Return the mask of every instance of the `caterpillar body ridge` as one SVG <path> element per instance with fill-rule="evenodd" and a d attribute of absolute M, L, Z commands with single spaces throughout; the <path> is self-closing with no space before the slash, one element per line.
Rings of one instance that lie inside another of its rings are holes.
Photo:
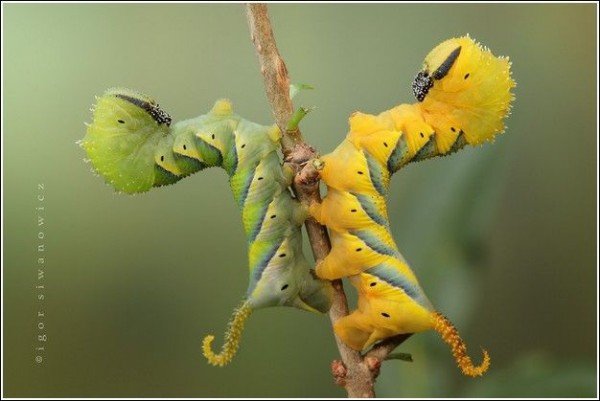
<path fill-rule="evenodd" d="M 229 363 L 237 350 L 244 322 L 253 310 L 271 306 L 291 306 L 310 311 L 326 312 L 330 307 L 331 288 L 329 283 L 314 276 L 302 251 L 301 226 L 308 213 L 290 194 L 291 171 L 281 165 L 278 153 L 280 133 L 276 126 L 263 126 L 244 119 L 234 113 L 230 101 L 218 100 L 210 112 L 201 116 L 171 124 L 171 117 L 150 97 L 130 90 L 118 88 L 109 90 L 97 100 L 92 120 L 81 143 L 97 172 L 117 190 L 127 193 L 143 192 L 155 187 L 172 184 L 191 174 L 209 167 L 221 167 L 227 172 L 234 198 L 242 212 L 242 218 L 248 244 L 249 282 L 245 300 L 235 312 L 226 335 L 226 340 L 220 354 L 215 354 L 210 347 L 214 336 L 207 336 L 203 343 L 203 351 L 210 364 L 221 366 Z"/>
<path fill-rule="evenodd" d="M 316 272 L 319 277 L 332 280 L 348 276 L 358 292 L 358 306 L 355 311 L 337 321 L 334 327 L 337 335 L 352 349 L 363 350 L 384 339 L 399 334 L 420 332 L 431 329 L 437 331 L 451 348 L 456 361 L 464 374 L 471 376 L 481 376 L 488 368 L 491 360 L 485 350 L 480 366 L 475 366 L 467 355 L 466 347 L 451 322 L 433 308 L 413 272 L 398 250 L 390 230 L 386 202 L 391 175 L 409 163 L 452 153 L 468 145 L 476 145 L 489 140 L 504 130 L 504 119 L 509 112 L 513 95 L 510 91 L 515 85 L 510 76 L 510 64 L 506 58 L 498 58 L 466 36 L 445 41 L 430 52 L 412 85 L 418 103 L 399 105 L 378 115 L 355 113 L 350 117 L 350 130 L 345 140 L 331 153 L 322 157 L 318 163 L 321 178 L 327 186 L 327 193 L 322 202 L 310 204 L 310 214 L 329 228 L 332 246 L 330 253 L 317 264 Z"/>

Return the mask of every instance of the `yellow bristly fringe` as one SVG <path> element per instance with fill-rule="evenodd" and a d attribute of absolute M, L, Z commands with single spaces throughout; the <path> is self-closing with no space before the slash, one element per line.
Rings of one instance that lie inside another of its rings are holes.
<path fill-rule="evenodd" d="M 202 348 L 204 356 L 207 358 L 209 364 L 216 366 L 222 367 L 228 364 L 232 359 L 238 350 L 241 337 L 245 322 L 252 312 L 252 309 L 245 303 L 235 310 L 229 325 L 228 329 L 225 334 L 225 340 L 223 345 L 219 354 L 215 354 L 212 350 L 211 346 L 215 338 L 213 335 L 209 335 L 204 338 Z"/>
<path fill-rule="evenodd" d="M 444 342 L 448 344 L 457 363 L 463 374 L 473 377 L 482 376 L 488 369 L 490 365 L 490 358 L 487 351 L 483 349 L 483 362 L 478 366 L 474 366 L 470 358 L 467 354 L 466 346 L 453 324 L 443 315 L 439 313 L 435 313 L 435 323 L 434 330 L 440 334 Z"/>

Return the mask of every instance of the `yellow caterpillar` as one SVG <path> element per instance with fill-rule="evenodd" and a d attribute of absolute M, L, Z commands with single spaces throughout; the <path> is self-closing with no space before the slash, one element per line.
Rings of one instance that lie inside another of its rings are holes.
<path fill-rule="evenodd" d="M 491 139 L 504 130 L 504 121 L 514 97 L 510 90 L 516 85 L 510 75 L 510 64 L 507 58 L 498 58 L 467 36 L 445 41 L 430 52 L 413 83 L 413 91 L 419 103 L 399 105 L 378 115 L 355 113 L 350 117 L 350 131 L 344 141 L 331 153 L 321 158 L 319 164 L 321 179 L 327 184 L 328 192 L 322 203 L 310 205 L 310 214 L 329 228 L 332 245 L 330 254 L 316 266 L 317 276 L 331 280 L 348 276 L 358 291 L 358 309 L 335 324 L 336 334 L 352 349 L 362 350 L 385 338 L 404 333 L 414 333 L 432 329 L 438 332 L 449 345 L 462 372 L 470 376 L 481 376 L 488 368 L 491 360 L 485 350 L 480 366 L 474 366 L 467 354 L 465 345 L 450 321 L 433 308 L 409 266 L 398 250 L 390 231 L 385 199 L 391 175 L 407 163 L 453 152 L 468 144 L 475 145 Z"/>

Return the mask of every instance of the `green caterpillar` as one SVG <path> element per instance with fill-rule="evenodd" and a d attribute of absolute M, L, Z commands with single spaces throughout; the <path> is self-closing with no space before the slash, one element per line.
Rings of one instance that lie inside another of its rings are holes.
<path fill-rule="evenodd" d="M 174 183 L 187 176 L 208 167 L 221 167 L 227 172 L 234 197 L 242 212 L 243 224 L 247 236 L 250 277 L 245 302 L 235 311 L 220 354 L 214 354 L 211 347 L 214 336 L 207 336 L 203 343 L 203 351 L 210 364 L 223 366 L 231 361 L 237 350 L 243 325 L 252 310 L 272 306 L 293 306 L 304 310 L 326 312 L 330 306 L 332 289 L 329 283 L 315 278 L 302 252 L 301 226 L 307 216 L 307 211 L 291 195 L 288 189 L 294 173 L 282 166 L 277 151 L 281 134 L 276 126 L 262 126 L 244 119 L 233 113 L 231 103 L 225 100 L 218 100 L 209 113 L 171 125 L 171 118 L 152 98 L 130 90 L 117 88 L 108 90 L 98 99 L 93 114 L 93 122 L 88 126 L 86 136 L 81 142 L 95 169 L 116 190 L 131 194 Z"/>

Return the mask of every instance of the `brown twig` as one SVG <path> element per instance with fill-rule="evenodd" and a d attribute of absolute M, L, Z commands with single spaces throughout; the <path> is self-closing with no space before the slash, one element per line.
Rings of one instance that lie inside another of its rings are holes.
<path fill-rule="evenodd" d="M 316 150 L 305 142 L 299 129 L 287 130 L 288 122 L 294 111 L 293 104 L 289 95 L 290 80 L 286 66 L 278 51 L 269 19 L 266 5 L 253 3 L 246 6 L 251 38 L 257 53 L 268 99 L 276 122 L 282 133 L 282 149 L 287 163 L 294 168 L 297 174 L 292 187 L 297 197 L 302 203 L 320 202 L 319 183 L 318 172 L 309 161 L 317 157 Z M 375 397 L 374 385 L 381 363 L 391 351 L 409 336 L 405 335 L 391 338 L 376 346 L 363 357 L 360 353 L 349 348 L 336 337 L 336 342 L 342 360 L 332 362 L 332 370 L 336 383 L 344 387 L 350 397 Z M 322 260 L 329 252 L 331 247 L 326 229 L 312 219 L 307 219 L 306 227 L 315 260 Z M 333 303 L 329 315 L 332 324 L 342 317 L 348 315 L 348 304 L 341 280 L 332 281 L 334 289 Z"/>

